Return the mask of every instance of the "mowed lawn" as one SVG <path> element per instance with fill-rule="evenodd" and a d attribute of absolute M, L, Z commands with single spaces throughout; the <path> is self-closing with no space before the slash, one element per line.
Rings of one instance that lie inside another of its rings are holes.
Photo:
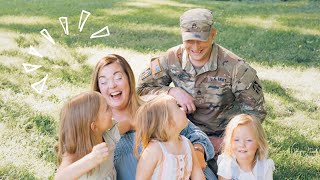
<path fill-rule="evenodd" d="M 274 160 L 276 167 L 274 179 L 319 179 L 320 175 L 320 14 L 320 1 L 282 1 L 278 0 L 256 1 L 213 1 L 209 0 L 165 1 L 132 1 L 106 0 L 94 1 L 72 0 L 57 0 L 53 1 L 35 0 L 30 1 L 22 0 L 8 1 L 0 0 L 0 179 L 49 179 L 53 177 L 56 166 L 56 158 L 53 146 L 57 140 L 57 131 L 60 109 L 67 99 L 81 92 L 88 90 L 94 65 L 102 56 L 111 53 L 117 53 L 128 59 L 137 77 L 150 57 L 161 54 L 171 47 L 181 43 L 179 28 L 179 16 L 187 9 L 199 7 L 209 8 L 214 11 L 215 23 L 218 32 L 216 42 L 244 58 L 256 69 L 263 84 L 268 114 L 263 124 L 267 134 L 270 147 L 270 157 Z M 110 36 L 91 40 L 90 35 L 106 26 L 110 27 Z M 80 33 L 78 29 L 79 20 L 82 9 L 91 13 Z M 41 95 L 30 86 L 43 79 L 48 73 L 48 77 Z M 58 17 L 68 17 L 70 35 L 65 35 Z M 32 72 L 26 73 L 23 67 L 23 63 L 43 66 Z M 51 43 L 40 34 L 41 29 L 47 29 L 56 44 Z M 38 57 L 28 53 L 31 45 L 44 57 Z"/>

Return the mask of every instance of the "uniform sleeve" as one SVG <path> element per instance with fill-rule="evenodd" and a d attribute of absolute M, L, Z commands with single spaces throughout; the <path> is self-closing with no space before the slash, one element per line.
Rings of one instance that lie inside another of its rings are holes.
<path fill-rule="evenodd" d="M 261 83 L 257 75 L 255 70 L 243 61 L 239 61 L 241 62 L 234 68 L 233 73 L 232 90 L 235 95 L 236 99 L 236 100 L 240 105 L 241 109 L 241 113 L 244 113 L 253 115 L 258 118 L 262 123 L 266 116 L 265 103 L 262 87 Z"/>
<path fill-rule="evenodd" d="M 222 177 L 226 179 L 231 179 L 231 176 L 232 178 L 230 163 L 231 165 L 231 159 L 226 156 L 227 155 L 222 154 L 218 156 L 217 164 L 218 166 L 218 170 L 217 175 Z"/>
<path fill-rule="evenodd" d="M 269 159 L 265 162 L 267 162 L 266 170 L 265 173 L 266 171 L 265 178 L 267 180 L 272 180 L 273 178 L 273 172 L 275 169 L 274 163 L 273 160 Z"/>
<path fill-rule="evenodd" d="M 160 56 L 162 57 L 153 58 L 150 63 L 148 67 L 140 74 L 137 87 L 137 91 L 139 95 L 144 95 L 151 94 L 156 95 L 164 93 L 168 93 L 168 92 L 170 88 L 169 86 L 172 81 L 168 73 L 167 57 L 165 56 Z"/>
<path fill-rule="evenodd" d="M 207 135 L 202 131 L 201 131 L 199 127 L 195 126 L 191 121 L 188 121 L 188 125 L 187 126 L 181 133 L 181 134 L 190 140 L 192 144 L 200 144 L 204 147 L 206 160 L 207 161 L 213 158 L 214 156 L 214 149 Z"/>

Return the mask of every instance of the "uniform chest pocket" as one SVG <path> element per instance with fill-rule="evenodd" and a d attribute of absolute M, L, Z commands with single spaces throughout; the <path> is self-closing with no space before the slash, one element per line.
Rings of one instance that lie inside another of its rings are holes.
<path fill-rule="evenodd" d="M 211 82 L 207 83 L 203 83 L 202 85 L 204 90 L 205 90 L 204 97 L 206 102 L 209 102 L 215 105 L 222 106 L 220 105 L 228 104 L 234 101 L 234 96 L 232 92 L 231 85 L 230 83 L 218 83 Z"/>

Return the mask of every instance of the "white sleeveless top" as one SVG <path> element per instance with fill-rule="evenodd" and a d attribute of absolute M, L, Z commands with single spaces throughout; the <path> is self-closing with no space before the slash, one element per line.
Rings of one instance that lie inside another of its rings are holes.
<path fill-rule="evenodd" d="M 183 141 L 185 149 L 185 153 L 180 155 L 174 155 L 167 151 L 165 147 L 161 142 L 157 141 L 159 144 L 162 150 L 163 155 L 162 157 L 162 161 L 155 169 L 151 179 L 154 180 L 189 180 L 192 170 L 192 154 L 189 143 L 188 142 L 189 140 L 185 137 L 181 135 L 181 137 Z"/>
<path fill-rule="evenodd" d="M 114 122 L 114 126 L 103 134 L 103 138 L 106 143 L 112 147 L 114 147 L 113 149 L 109 149 L 109 156 L 107 160 L 102 163 L 97 167 L 94 169 L 93 170 L 91 174 L 88 173 L 83 175 L 78 179 L 80 180 L 84 180 L 88 179 L 97 180 L 116 180 L 116 170 L 115 170 L 113 161 L 114 159 L 114 153 L 116 145 L 120 138 L 120 134 L 118 128 L 116 124 L 118 123 Z"/>
<path fill-rule="evenodd" d="M 217 165 L 218 163 L 218 170 L 217 174 L 222 177 L 227 179 L 238 180 L 272 180 L 273 178 L 273 173 L 274 169 L 275 169 L 273 160 L 269 159 L 263 160 L 257 160 L 257 161 L 252 171 L 248 172 L 243 171 L 238 164 L 235 158 L 232 158 L 224 154 L 220 154 L 218 158 Z"/>

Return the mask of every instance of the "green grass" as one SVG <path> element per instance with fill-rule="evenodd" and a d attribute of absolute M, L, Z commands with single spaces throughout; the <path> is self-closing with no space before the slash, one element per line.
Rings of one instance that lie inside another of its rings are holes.
<path fill-rule="evenodd" d="M 179 17 L 187 8 L 204 7 L 214 11 L 217 34 L 216 42 L 229 49 L 246 60 L 256 68 L 263 85 L 268 113 L 267 117 L 263 125 L 267 133 L 270 146 L 270 156 L 276 164 L 275 179 L 317 179 L 320 175 L 320 84 L 320 26 L 319 1 L 285 1 L 276 0 L 254 1 L 222 1 L 198 0 L 156 1 L 105 1 L 101 0 L 92 2 L 71 0 L 66 2 L 62 0 L 48 1 L 38 0 L 28 1 L 24 0 L 8 1 L 0 0 L 0 42 L 0 77 L 0 179 L 52 179 L 56 165 L 56 158 L 54 152 L 54 145 L 57 139 L 57 130 L 60 109 L 68 98 L 88 89 L 94 65 L 102 54 L 117 52 L 130 60 L 136 73 L 141 71 L 142 65 L 146 63 L 149 54 L 158 55 L 171 47 L 181 43 L 179 28 Z M 48 73 L 46 85 L 42 94 L 37 94 L 30 85 L 42 79 Z M 82 32 L 77 31 L 81 9 L 91 12 Z M 90 35 L 108 25 L 111 35 L 105 38 L 89 39 Z M 62 16 L 68 16 L 70 36 L 65 35 L 58 19 Z M 24 72 L 22 63 L 42 65 L 37 71 L 29 73 Z M 53 45 L 40 35 L 40 31 L 46 28 L 57 44 Z M 29 46 L 34 47 L 45 57 L 41 58 L 28 54 Z"/>

